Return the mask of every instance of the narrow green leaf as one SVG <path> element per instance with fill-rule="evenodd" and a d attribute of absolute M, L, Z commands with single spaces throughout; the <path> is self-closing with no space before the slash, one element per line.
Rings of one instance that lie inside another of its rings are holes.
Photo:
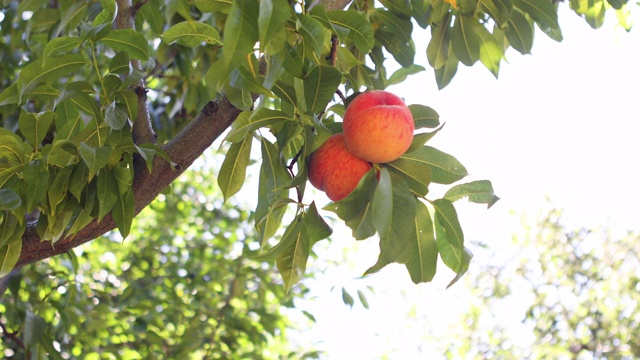
<path fill-rule="evenodd" d="M 258 255 L 252 256 L 252 259 L 263 261 L 268 261 L 276 259 L 282 255 L 286 251 L 302 236 L 303 226 L 303 215 L 298 215 L 292 223 L 288 224 L 283 235 L 278 243 L 266 251 L 259 253 Z"/>
<path fill-rule="evenodd" d="M 506 24 L 510 17 L 513 7 L 512 0 L 483 0 L 481 2 L 482 10 L 486 12 L 496 23 L 501 29 Z"/>
<path fill-rule="evenodd" d="M 301 224 L 295 224 L 295 230 L 289 235 L 292 240 L 290 245 L 282 252 L 280 254 L 276 260 L 276 265 L 284 281 L 286 291 L 289 290 L 304 277 L 306 266 L 310 251 L 311 245 L 309 239 L 304 235 Z M 298 219 L 296 222 L 301 223 L 302 219 Z"/>
<path fill-rule="evenodd" d="M 253 140 L 252 134 L 246 134 L 242 142 L 232 143 L 221 166 L 217 181 L 223 195 L 225 201 L 238 192 L 244 183 L 246 174 L 246 169 L 249 164 L 250 160 L 251 145 Z"/>
<path fill-rule="evenodd" d="M 143 34 L 132 29 L 115 29 L 117 30 L 112 30 L 104 37 L 99 40 L 116 51 L 123 51 L 128 53 L 133 58 L 144 61 L 148 60 L 149 56 L 149 46 L 146 39 Z"/>
<path fill-rule="evenodd" d="M 404 178 L 408 185 L 410 190 L 419 195 L 425 196 L 429 190 L 428 188 L 432 177 L 432 168 L 430 165 L 409 160 L 402 157 L 386 165 L 393 171 Z"/>
<path fill-rule="evenodd" d="M 225 140 L 232 142 L 238 142 L 243 141 L 247 134 L 250 134 L 254 131 L 261 128 L 268 127 L 278 128 L 287 122 L 292 120 L 284 113 L 280 111 L 262 108 L 256 111 L 245 111 L 240 114 L 232 126 L 231 130 L 226 137 Z"/>
<path fill-rule="evenodd" d="M 454 284 L 465 274 L 468 269 L 471 260 L 473 256 L 473 255 L 470 250 L 465 247 L 463 248 L 462 257 L 462 261 L 460 266 L 454 278 L 447 286 L 447 288 L 451 287 Z"/>
<path fill-rule="evenodd" d="M 42 160 L 33 160 L 24 169 L 24 179 L 27 184 L 27 213 L 31 213 L 35 208 L 39 202 L 43 201 L 46 197 L 49 180 L 49 171 L 44 161 Z"/>
<path fill-rule="evenodd" d="M 48 189 L 47 193 L 49 202 L 50 214 L 54 217 L 57 213 L 57 208 L 60 203 L 64 200 L 67 195 L 68 186 L 71 173 L 73 169 L 73 166 L 68 166 L 59 170 L 53 179 Z"/>
<path fill-rule="evenodd" d="M 127 237 L 130 232 L 131 227 L 134 216 L 135 210 L 135 200 L 133 192 L 134 191 L 130 191 L 121 196 L 117 196 L 115 204 L 112 210 L 112 216 L 115 223 L 123 239 Z"/>
<path fill-rule="evenodd" d="M 106 108 L 105 115 L 104 119 L 106 124 L 113 130 L 119 130 L 123 128 L 127 124 L 128 118 L 128 112 L 125 106 L 114 101 Z"/>
<path fill-rule="evenodd" d="M 468 66 L 472 65 L 479 60 L 480 54 L 480 46 L 478 36 L 475 28 L 479 26 L 476 20 L 472 16 L 462 15 L 457 16 L 453 27 L 451 43 L 455 54 L 459 61 Z"/>
<path fill-rule="evenodd" d="M 24 323 L 24 345 L 25 349 L 29 349 L 37 344 L 42 338 L 44 334 L 46 328 L 46 324 L 43 318 L 37 315 L 30 311 L 26 311 Z"/>
<path fill-rule="evenodd" d="M 43 51 L 42 60 L 43 58 L 43 64 L 46 64 L 49 56 L 54 55 L 67 53 L 76 48 L 80 43 L 78 37 L 64 36 L 53 39 L 47 43 Z"/>
<path fill-rule="evenodd" d="M 70 74 L 82 67 L 86 65 L 85 61 L 80 55 L 65 54 L 48 56 L 46 64 L 43 64 L 42 57 L 28 65 L 21 71 L 17 81 L 18 92 L 21 103 L 24 96 L 29 94 L 39 84 L 47 82 L 53 82 Z"/>
<path fill-rule="evenodd" d="M 317 114 L 323 111 L 332 99 L 336 91 L 342 80 L 342 75 L 335 67 L 327 65 L 320 65 L 313 68 L 304 80 L 304 94 L 308 112 Z"/>
<path fill-rule="evenodd" d="M 468 183 L 460 184 L 452 187 L 445 193 L 444 198 L 453 202 L 466 197 L 470 202 L 487 204 L 488 209 L 500 199 L 495 194 L 491 182 L 487 180 L 479 180 Z"/>
<path fill-rule="evenodd" d="M 507 38 L 511 46 L 522 54 L 529 54 L 533 45 L 534 31 L 533 26 L 521 12 L 517 11 L 513 11 L 507 23 L 507 26 L 504 30 Z"/>
<path fill-rule="evenodd" d="M 406 263 L 406 267 L 411 277 L 412 281 L 416 284 L 431 281 L 435 275 L 437 265 L 438 249 L 435 236 L 432 219 L 428 209 L 422 201 L 416 199 L 416 215 L 414 219 L 414 228 L 415 228 L 411 251 L 412 255 L 408 262 Z"/>
<path fill-rule="evenodd" d="M 113 208 L 119 198 L 121 198 L 115 177 L 111 171 L 108 168 L 101 172 L 97 178 L 97 195 L 99 202 L 99 207 L 98 222 L 100 222 Z"/>
<path fill-rule="evenodd" d="M 114 22 L 117 14 L 117 5 L 115 0 L 100 0 L 101 5 L 103 10 L 94 18 L 93 25 L 106 24 L 110 24 Z"/>
<path fill-rule="evenodd" d="M 365 309 L 369 309 L 369 304 L 363 291 L 362 290 L 358 290 L 357 292 L 359 300 Z"/>
<path fill-rule="evenodd" d="M 332 229 L 320 215 L 314 201 L 309 206 L 309 207 L 303 220 L 303 231 L 305 235 L 309 240 L 311 245 L 318 241 L 328 238 L 332 233 Z"/>
<path fill-rule="evenodd" d="M 1 93 L 0 91 L 0 106 L 12 104 L 18 104 L 20 100 L 20 97 L 18 91 L 18 87 L 17 83 L 13 83 L 2 91 Z"/>
<path fill-rule="evenodd" d="M 297 14 L 296 30 L 303 36 L 306 53 L 310 58 L 319 58 L 324 46 L 325 32 L 324 28 L 321 23 L 310 16 L 302 14 Z"/>
<path fill-rule="evenodd" d="M 245 56 L 251 52 L 259 38 L 258 18 L 259 14 L 259 5 L 256 0 L 234 0 L 232 6 L 224 27 L 223 50 L 223 71 L 225 79 L 231 71 L 241 63 Z"/>
<path fill-rule="evenodd" d="M 483 26 L 478 26 L 476 29 L 480 45 L 480 61 L 497 79 L 501 61 L 503 57 L 503 50 L 493 35 Z"/>
<path fill-rule="evenodd" d="M 376 264 L 367 270 L 365 274 L 369 274 L 377 271 L 391 262 L 407 263 L 408 259 L 408 251 L 411 245 L 414 229 L 413 224 L 416 213 L 414 198 L 403 178 L 389 172 L 385 167 L 380 170 L 380 179 L 372 200 L 372 212 L 374 223 L 380 238 L 380 255 Z"/>
<path fill-rule="evenodd" d="M 457 71 L 458 65 L 458 60 L 455 54 L 452 46 L 450 46 L 446 64 L 439 68 L 434 70 L 437 84 L 440 90 L 447 86 L 451 81 L 455 75 Z"/>
<path fill-rule="evenodd" d="M 357 49 L 364 54 L 369 52 L 374 45 L 374 36 L 371 24 L 362 13 L 352 9 L 347 10 L 333 11 L 328 12 L 327 15 L 332 23 L 342 28 L 350 30 L 348 31 L 347 38 L 351 40 Z"/>
<path fill-rule="evenodd" d="M 216 29 L 210 25 L 200 22 L 195 22 L 185 21 L 176 24 L 167 29 L 160 37 L 162 41 L 169 45 L 175 43 L 187 47 L 194 47 L 198 46 L 204 42 L 210 44 L 221 45 L 220 35 Z"/>
<path fill-rule="evenodd" d="M 79 152 L 83 160 L 86 164 L 89 169 L 89 181 L 103 168 L 106 166 L 110 156 L 111 148 L 107 147 L 92 147 L 82 142 L 79 149 Z"/>
<path fill-rule="evenodd" d="M 127 52 L 121 51 L 116 54 L 111 60 L 109 66 L 109 72 L 114 74 L 125 75 L 129 75 L 131 72 L 130 56 Z"/>
<path fill-rule="evenodd" d="M 22 235 L 26 227 L 26 223 L 20 223 L 14 215 L 9 212 L 0 212 L 0 247 L 3 247 L 7 244 L 17 241 L 21 241 Z"/>
<path fill-rule="evenodd" d="M 347 305 L 351 307 L 353 307 L 354 303 L 354 300 L 352 296 L 348 293 L 344 287 L 343 287 L 341 292 L 342 296 L 342 299 L 345 305 Z"/>
<path fill-rule="evenodd" d="M 10 243 L 6 244 L 0 248 L 0 278 L 4 277 L 10 273 L 19 259 L 22 249 L 22 240 L 21 238 L 17 240 Z"/>
<path fill-rule="evenodd" d="M 78 162 L 75 166 L 72 172 L 70 177 L 68 191 L 75 197 L 76 201 L 80 202 L 81 200 L 82 193 L 89 181 L 89 169 L 84 162 Z"/>
<path fill-rule="evenodd" d="M 133 123 L 137 119 L 138 113 L 138 98 L 134 91 L 126 89 L 128 90 L 119 90 L 115 92 L 115 96 L 118 101 L 118 103 L 123 105 L 126 109 L 129 118 Z"/>
<path fill-rule="evenodd" d="M 457 212 L 449 200 L 445 199 L 439 199 L 431 202 L 435 209 L 436 222 L 436 240 L 439 252 L 444 263 L 452 270 L 457 273 L 464 267 L 464 236 L 458 219 Z"/>
<path fill-rule="evenodd" d="M 433 131 L 428 133 L 419 133 L 415 134 L 411 144 L 409 148 L 407 149 L 406 153 L 408 153 L 416 150 L 423 146 L 426 143 L 432 138 L 443 128 L 444 124 L 443 124 L 437 128 Z"/>
<path fill-rule="evenodd" d="M 468 174 L 466 168 L 456 159 L 452 156 L 432 147 L 426 145 L 416 150 L 405 154 L 400 158 L 407 162 L 406 166 L 411 166 L 408 164 L 412 164 L 417 167 L 430 166 L 432 170 L 432 182 L 443 184 L 450 184 L 463 178 Z"/>
<path fill-rule="evenodd" d="M 389 78 L 387 82 L 388 86 L 401 83 L 401 82 L 405 81 L 408 76 L 416 74 L 425 70 L 425 68 L 419 65 L 414 64 L 409 67 L 404 67 L 399 69 L 392 74 Z"/>
<path fill-rule="evenodd" d="M 261 50 L 264 50 L 269 42 L 276 37 L 277 33 L 282 32 L 287 21 L 293 16 L 293 12 L 289 4 L 286 0 L 261 0 L 259 4 L 259 13 L 258 22 L 260 46 Z"/>

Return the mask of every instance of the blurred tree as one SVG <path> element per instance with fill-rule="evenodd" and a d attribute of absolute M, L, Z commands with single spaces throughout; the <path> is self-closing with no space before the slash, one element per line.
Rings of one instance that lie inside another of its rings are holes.
<path fill-rule="evenodd" d="M 294 296 L 304 296 L 306 289 L 298 286 L 287 294 L 274 269 L 259 262 L 248 259 L 250 240 L 256 234 L 249 220 L 249 213 L 232 201 L 222 204 L 213 172 L 206 169 L 196 169 L 180 177 L 172 186 L 171 191 L 162 195 L 140 214 L 132 228 L 132 240 L 122 240 L 118 233 L 110 232 L 104 241 L 93 242 L 67 254 L 29 265 L 0 280 L 0 355 L 9 359 L 33 358 L 138 359 L 163 358 L 186 359 L 260 359 L 315 358 L 314 352 L 305 353 L 291 348 L 286 339 L 286 331 L 292 324 L 283 308 L 294 308 Z"/>
<path fill-rule="evenodd" d="M 473 273 L 465 279 L 471 289 L 471 307 L 448 338 L 458 339 L 447 346 L 447 358 L 481 359 L 492 358 L 515 359 L 640 359 L 640 334 L 637 330 L 640 325 L 640 235 L 633 233 L 613 237 L 611 230 L 605 227 L 568 229 L 562 224 L 562 210 L 553 209 L 535 219 L 523 221 L 523 230 L 514 236 L 515 255 L 506 262 L 504 250 L 494 252 L 494 257 L 487 268 Z M 519 318 L 522 322 L 515 330 L 509 318 Z"/>

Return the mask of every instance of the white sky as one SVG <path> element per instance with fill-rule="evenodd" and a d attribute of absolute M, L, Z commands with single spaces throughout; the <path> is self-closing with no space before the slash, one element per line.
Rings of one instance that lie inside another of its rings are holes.
<path fill-rule="evenodd" d="M 511 212 L 532 212 L 544 205 L 546 196 L 565 209 L 564 221 L 570 226 L 611 224 L 616 231 L 639 230 L 640 140 L 640 116 L 637 111 L 640 101 L 640 35 L 636 28 L 629 33 L 615 27 L 615 19 L 610 17 L 601 29 L 593 30 L 581 19 L 569 11 L 567 2 L 560 4 L 560 22 L 565 40 L 559 44 L 537 31 L 532 54 L 524 57 L 511 49 L 507 54 L 509 64 L 502 63 L 498 81 L 480 64 L 470 68 L 461 65 L 451 85 L 438 92 L 431 69 L 414 76 L 401 85 L 388 89 L 406 99 L 408 104 L 419 103 L 433 107 L 447 124 L 430 144 L 457 157 L 472 174 L 468 180 L 490 179 L 501 200 L 489 210 L 480 205 L 458 202 L 457 207 L 467 240 L 481 241 L 495 248 L 509 245 L 512 234 L 519 225 L 519 218 Z M 466 284 L 462 282 L 445 291 L 446 285 L 454 275 L 441 265 L 433 283 L 414 286 L 404 268 L 392 265 L 365 279 L 358 278 L 375 261 L 378 248 L 374 239 L 358 242 L 351 239 L 349 231 L 338 226 L 326 251 L 319 249 L 321 260 L 309 262 L 312 271 L 319 271 L 318 281 L 305 281 L 312 288 L 315 299 L 296 303 L 316 316 L 317 323 L 292 335 L 292 340 L 326 351 L 328 359 L 381 359 L 387 354 L 394 359 L 441 358 L 430 346 L 429 337 L 440 335 L 459 319 L 455 314 L 465 311 L 468 304 Z M 340 289 L 346 287 L 355 298 L 357 289 L 364 289 L 371 307 L 366 311 L 357 303 L 352 310 L 342 304 Z M 418 63 L 428 65 L 424 55 L 425 44 L 417 41 Z M 475 257 L 468 271 L 474 272 L 474 264 L 487 260 Z M 325 264 L 329 256 L 342 266 Z M 369 284 L 374 288 L 374 295 L 365 290 Z M 428 36 L 419 36 L 427 42 Z"/>

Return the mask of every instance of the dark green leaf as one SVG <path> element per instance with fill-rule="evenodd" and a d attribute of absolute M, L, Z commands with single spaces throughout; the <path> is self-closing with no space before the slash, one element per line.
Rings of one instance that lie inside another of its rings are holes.
<path fill-rule="evenodd" d="M 253 139 L 252 134 L 247 133 L 241 142 L 232 143 L 221 166 L 217 181 L 223 195 L 225 201 L 238 192 L 244 183 L 246 174 L 246 169 L 249 164 L 250 158 L 251 146 Z"/>
<path fill-rule="evenodd" d="M 311 245 L 318 241 L 322 240 L 329 237 L 332 233 L 332 229 L 319 214 L 316 206 L 314 201 L 309 206 L 309 207 L 305 216 L 303 220 L 303 231 L 305 235 L 309 240 Z"/>
<path fill-rule="evenodd" d="M 243 141 L 247 135 L 258 129 L 265 127 L 273 127 L 277 128 L 282 125 L 291 120 L 286 114 L 280 111 L 263 108 L 256 111 L 246 111 L 241 113 L 233 124 L 232 129 L 224 139 L 231 142 L 236 142 Z"/>
<path fill-rule="evenodd" d="M 280 254 L 276 260 L 276 265 L 284 281 L 286 291 L 288 291 L 303 278 L 306 268 L 306 264 L 309 256 L 311 245 L 309 239 L 304 235 L 301 224 L 302 220 L 298 218 L 296 221 L 295 230 L 288 235 L 291 240 L 289 246 L 282 252 Z"/>
<path fill-rule="evenodd" d="M 12 210 L 18 208 L 22 203 L 21 199 L 17 193 L 10 189 L 0 189 L 0 211 L 8 210 Z"/>
<path fill-rule="evenodd" d="M 462 15 L 456 17 L 453 28 L 451 41 L 454 52 L 459 61 L 468 66 L 474 65 L 473 64 L 480 59 L 480 46 L 478 36 L 476 31 L 476 27 L 480 26 L 472 16 Z"/>
<path fill-rule="evenodd" d="M 341 292 L 342 296 L 342 299 L 345 305 L 350 305 L 348 306 L 353 307 L 354 303 L 354 300 L 352 296 L 348 293 L 344 287 L 343 287 Z"/>
<path fill-rule="evenodd" d="M 504 30 L 507 38 L 511 46 L 522 54 L 529 54 L 533 45 L 534 30 L 533 26 L 521 12 L 517 11 L 513 11 Z"/>
<path fill-rule="evenodd" d="M 105 215 L 111 211 L 118 200 L 121 197 L 119 191 L 117 182 L 112 172 L 108 168 L 103 171 L 102 170 L 97 178 L 97 195 L 99 202 L 99 206 L 98 223 L 102 220 Z"/>
<path fill-rule="evenodd" d="M 286 0 L 261 0 L 259 4 L 260 8 L 258 20 L 260 48 L 264 50 L 271 40 L 272 42 L 276 35 L 284 31 L 284 27 L 287 21 L 293 16 L 293 12 L 289 4 Z"/>
<path fill-rule="evenodd" d="M 453 50 L 453 46 L 450 46 L 446 64 L 443 66 L 435 70 L 436 81 L 438 86 L 440 90 L 447 86 L 456 74 L 458 66 L 458 60 Z"/>
<path fill-rule="evenodd" d="M 539 24 L 542 29 L 556 29 L 559 27 L 556 7 L 554 5 L 551 0 L 512 0 L 514 5 L 527 14 L 535 21 Z"/>
<path fill-rule="evenodd" d="M 436 223 L 436 240 L 439 252 L 444 263 L 452 270 L 457 273 L 464 267 L 464 236 L 458 218 L 456 210 L 449 200 L 443 199 L 439 199 L 431 202 L 435 209 Z"/>
<path fill-rule="evenodd" d="M 6 244 L 0 248 L 0 278 L 2 278 L 9 274 L 19 259 L 22 249 L 22 239 L 20 238 L 15 241 Z"/>
<path fill-rule="evenodd" d="M 80 55 L 64 54 L 63 55 L 49 56 L 45 65 L 40 58 L 26 66 L 20 73 L 17 82 L 19 96 L 22 103 L 22 97 L 29 94 L 36 86 L 42 83 L 55 81 L 69 74 L 86 65 L 85 61 Z"/>
<path fill-rule="evenodd" d="M 45 137 L 48 131 L 50 126 L 54 119 L 55 113 L 51 111 L 47 111 L 42 113 L 30 113 L 23 111 L 21 111 L 19 119 L 19 129 L 22 134 L 33 147 L 37 148 Z"/>
<path fill-rule="evenodd" d="M 307 15 L 301 14 L 297 14 L 298 17 L 296 25 L 297 31 L 303 36 L 306 53 L 310 57 L 319 58 L 324 46 L 325 34 L 324 28 L 320 22 Z"/>
<path fill-rule="evenodd" d="M 374 37 L 372 27 L 363 14 L 355 10 L 349 9 L 345 11 L 333 11 L 326 13 L 332 23 L 338 26 L 349 30 L 347 38 L 351 40 L 358 50 L 363 54 L 368 52 L 374 45 Z"/>
<path fill-rule="evenodd" d="M 115 223 L 122 237 L 125 238 L 129 235 L 135 211 L 135 200 L 134 196 L 133 191 L 130 191 L 121 196 L 117 196 L 115 205 L 113 207 L 112 212 L 112 216 Z"/>
<path fill-rule="evenodd" d="M 510 18 L 513 7 L 512 0 L 484 0 L 480 3 L 483 9 L 496 23 L 501 29 L 506 23 Z"/>
<path fill-rule="evenodd" d="M 223 78 L 226 78 L 234 68 L 241 64 L 246 55 L 253 51 L 254 46 L 259 39 L 258 17 L 259 15 L 259 5 L 256 0 L 237 0 L 234 1 L 224 27 L 223 50 Z"/>
<path fill-rule="evenodd" d="M 109 67 L 109 72 L 114 74 L 125 75 L 129 75 L 131 72 L 131 67 L 129 53 L 122 51 L 116 54 L 111 60 Z"/>
<path fill-rule="evenodd" d="M 52 55 L 67 53 L 76 48 L 80 43 L 78 37 L 65 36 L 53 39 L 49 42 L 48 42 L 43 51 L 42 60 L 43 58 L 43 64 L 46 64 L 49 56 Z"/>
<path fill-rule="evenodd" d="M 304 81 L 304 94 L 308 112 L 317 114 L 324 110 L 333 97 L 342 79 L 341 73 L 335 67 L 327 65 L 320 65 L 313 68 L 309 73 Z"/>
<path fill-rule="evenodd" d="M 412 281 L 416 284 L 423 282 L 428 282 L 432 280 L 436 272 L 438 252 L 432 219 L 428 209 L 422 201 L 416 199 L 416 215 L 414 221 L 414 228 L 415 228 L 411 252 L 412 256 L 406 264 L 406 267 L 411 277 Z"/>
<path fill-rule="evenodd" d="M 53 179 L 52 183 L 49 187 L 47 192 L 48 196 L 50 213 L 54 217 L 57 213 L 57 208 L 59 204 L 63 202 L 67 194 L 70 176 L 74 166 L 68 166 L 59 170 Z"/>
<path fill-rule="evenodd" d="M 396 173 L 404 178 L 408 185 L 410 190 L 419 195 L 425 196 L 429 191 L 428 187 L 431 182 L 432 174 L 432 169 L 430 165 L 409 160 L 402 157 L 388 164 L 388 167 Z"/>
<path fill-rule="evenodd" d="M 160 37 L 162 41 L 169 45 L 175 43 L 187 47 L 195 47 L 204 42 L 210 44 L 222 44 L 218 31 L 213 27 L 205 23 L 199 22 L 184 21 L 176 24 L 167 29 Z"/>
<path fill-rule="evenodd" d="M 415 125 L 415 129 L 426 128 L 435 128 L 440 125 L 439 118 L 439 114 L 435 110 L 430 107 L 424 105 L 416 104 L 412 104 L 408 106 L 414 120 Z"/>
<path fill-rule="evenodd" d="M 149 46 L 146 39 L 142 33 L 132 29 L 115 29 L 117 30 L 112 30 L 104 37 L 99 40 L 116 51 L 123 51 L 128 53 L 132 58 L 144 61 L 148 60 L 149 56 Z"/>
<path fill-rule="evenodd" d="M 79 149 L 79 153 L 89 169 L 89 181 L 103 168 L 105 167 L 109 159 L 111 150 L 109 147 L 92 147 L 82 142 Z"/>
<path fill-rule="evenodd" d="M 33 160 L 24 168 L 24 179 L 27 184 L 27 213 L 30 213 L 34 210 L 38 203 L 46 198 L 49 179 L 49 171 L 44 161 L 42 160 Z"/>

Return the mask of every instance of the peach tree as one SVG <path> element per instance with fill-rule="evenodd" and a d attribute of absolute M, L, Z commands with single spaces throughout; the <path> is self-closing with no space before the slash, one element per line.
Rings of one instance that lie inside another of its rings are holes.
<path fill-rule="evenodd" d="M 491 206 L 497 199 L 489 181 L 461 182 L 468 173 L 456 158 L 427 144 L 442 127 L 435 104 L 409 104 L 416 130 L 410 150 L 394 162 L 378 164 L 379 176 L 369 173 L 345 200 L 319 206 L 309 192 L 307 159 L 330 135 L 341 132 L 341 119 L 350 96 L 366 90 L 385 89 L 430 66 L 440 89 L 450 83 L 460 63 L 468 67 L 479 62 L 496 75 L 508 47 L 526 55 L 532 50 L 535 28 L 560 41 L 557 6 L 569 6 L 594 27 L 600 26 L 606 9 L 614 9 L 625 26 L 628 22 L 626 0 L 572 0 L 566 5 L 553 0 L 380 0 L 299 0 L 94 0 L 84 1 L 46 0 L 2 1 L 0 11 L 0 124 L 0 277 L 17 267 L 67 252 L 116 228 L 124 239 L 129 235 L 133 219 L 195 161 L 217 139 L 223 136 L 226 155 L 216 179 L 225 200 L 241 191 L 250 162 L 259 161 L 259 197 L 252 214 L 258 250 L 248 250 L 247 256 L 275 262 L 288 289 L 302 278 L 313 243 L 331 236 L 331 229 L 324 219 L 327 210 L 333 212 L 351 228 L 355 239 L 379 238 L 381 256 L 368 273 L 394 262 L 405 264 L 414 283 L 432 280 L 438 257 L 460 277 L 467 269 L 471 258 L 452 202 L 464 198 Z M 427 47 L 416 49 L 412 36 L 415 27 L 428 28 L 432 34 Z M 452 185 L 442 198 L 427 197 L 432 183 Z M 415 64 L 415 51 L 426 52 L 429 64 Z M 392 61 L 399 70 L 386 71 Z"/>

